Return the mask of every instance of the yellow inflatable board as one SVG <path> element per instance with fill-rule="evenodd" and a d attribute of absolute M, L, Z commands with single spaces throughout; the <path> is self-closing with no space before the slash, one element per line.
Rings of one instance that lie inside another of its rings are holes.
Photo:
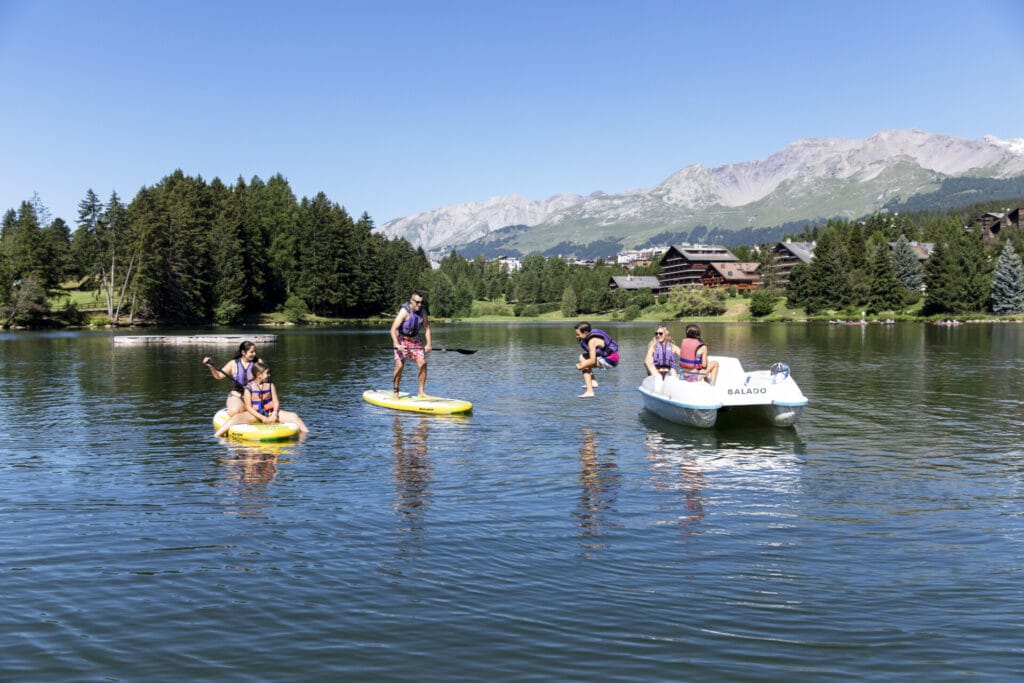
<path fill-rule="evenodd" d="M 271 442 L 288 440 L 296 438 L 300 431 L 296 424 L 287 422 L 270 424 L 266 423 L 240 424 L 231 427 L 228 432 L 229 436 L 236 439 L 253 442 Z M 213 421 L 215 429 L 219 429 L 229 418 L 228 413 L 222 409 L 215 414 Z"/>
<path fill-rule="evenodd" d="M 363 393 L 363 399 L 372 404 L 383 407 L 406 411 L 424 413 L 457 415 L 471 413 L 473 404 L 464 400 L 434 397 L 421 398 L 402 391 L 396 399 L 392 391 L 368 390 Z"/>

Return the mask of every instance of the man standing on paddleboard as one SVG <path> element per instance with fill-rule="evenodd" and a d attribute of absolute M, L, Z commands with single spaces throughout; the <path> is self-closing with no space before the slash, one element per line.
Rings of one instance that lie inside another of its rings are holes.
<path fill-rule="evenodd" d="M 425 383 L 427 372 L 426 355 L 431 349 L 431 333 L 427 314 L 423 307 L 424 305 L 422 294 L 414 290 L 408 302 L 402 304 L 391 327 L 390 332 L 394 348 L 395 366 L 393 380 L 394 397 L 398 399 L 400 382 L 406 359 L 411 358 L 416 361 L 418 368 L 418 396 L 429 397 L 425 392 Z M 419 339 L 420 330 L 424 331 L 425 343 Z"/>

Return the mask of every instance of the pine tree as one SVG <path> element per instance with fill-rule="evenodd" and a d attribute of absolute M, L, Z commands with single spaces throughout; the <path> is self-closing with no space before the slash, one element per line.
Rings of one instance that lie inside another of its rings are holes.
<path fill-rule="evenodd" d="M 913 291 L 919 291 L 923 282 L 923 267 L 905 234 L 901 234 L 895 242 L 893 249 L 893 260 L 897 278 L 905 289 Z"/>
<path fill-rule="evenodd" d="M 179 169 L 152 188 L 143 188 L 129 207 L 136 244 L 145 246 L 139 250 L 138 292 L 147 313 L 154 318 L 169 322 L 188 322 L 208 319 L 212 316 L 214 298 L 212 290 L 213 271 L 210 255 L 210 228 L 212 217 L 209 187 L 201 177 L 187 177 Z"/>
<path fill-rule="evenodd" d="M 957 259 L 958 254 L 949 241 L 936 242 L 931 256 L 926 264 L 924 271 L 924 280 L 926 291 L 922 312 L 926 315 L 940 314 L 954 311 L 954 305 L 958 297 L 958 293 L 962 288 L 961 273 Z"/>
<path fill-rule="evenodd" d="M 32 278 L 45 289 L 56 286 L 56 274 L 50 267 L 42 229 L 37 218 L 36 209 L 31 202 L 23 201 L 11 226 L 4 225 L 2 248 L 6 258 L 8 268 L 13 279 L 21 279 Z"/>
<path fill-rule="evenodd" d="M 980 234 L 964 232 L 960 240 L 960 265 L 963 287 L 958 293 L 955 310 L 962 312 L 976 312 L 985 310 L 989 301 L 992 285 L 992 273 L 993 263 L 986 250 Z"/>
<path fill-rule="evenodd" d="M 263 272 L 265 266 L 256 259 L 262 250 L 256 245 L 251 248 L 247 245 L 244 234 L 243 209 L 246 187 L 244 182 L 240 177 L 233 189 L 229 189 L 217 179 L 211 181 L 210 189 L 216 214 L 212 227 L 210 248 L 213 267 L 214 319 L 218 324 L 232 324 L 238 322 L 246 310 L 256 310 L 262 300 Z"/>
<path fill-rule="evenodd" d="M 807 302 L 814 298 L 816 292 L 813 282 L 810 278 L 810 271 L 808 265 L 801 262 L 794 265 L 790 272 L 786 290 L 786 296 L 787 306 L 794 309 L 807 306 Z"/>
<path fill-rule="evenodd" d="M 287 181 L 279 175 L 270 179 L 265 186 L 253 179 L 249 187 L 251 200 L 246 224 L 253 232 L 247 233 L 249 241 L 265 240 L 271 274 L 268 297 L 270 301 L 284 302 L 297 289 L 300 269 L 299 246 L 301 239 L 300 217 L 301 209 Z"/>
<path fill-rule="evenodd" d="M 870 290 L 867 303 L 868 312 L 877 313 L 883 311 L 894 311 L 901 307 L 903 298 L 902 285 L 898 279 L 895 267 L 888 246 L 884 244 L 878 244 L 872 256 Z"/>
<path fill-rule="evenodd" d="M 78 205 L 77 228 L 72 236 L 71 257 L 75 271 L 80 276 L 94 276 L 98 281 L 99 277 L 100 255 L 100 246 L 97 234 L 98 225 L 105 207 L 91 187 Z M 93 283 L 98 287 L 99 283 Z"/>
<path fill-rule="evenodd" d="M 815 254 L 808 268 L 808 279 L 814 283 L 813 290 L 806 294 L 805 307 L 808 313 L 826 309 L 842 309 L 850 303 L 850 279 L 842 242 L 836 228 L 831 227 L 823 231 L 815 249 Z"/>
<path fill-rule="evenodd" d="M 8 256 L 8 244 L 15 231 L 17 216 L 15 210 L 11 209 L 5 212 L 0 223 L 0 305 L 5 306 L 11 301 L 14 294 L 12 286 L 17 278 L 13 265 Z"/>
<path fill-rule="evenodd" d="M 319 315 L 335 315 L 347 312 L 353 308 L 356 298 L 354 293 L 357 285 L 353 277 L 356 271 L 353 255 L 349 249 L 353 227 L 351 219 L 342 207 L 329 200 L 321 191 L 314 199 L 303 198 L 300 208 L 299 272 L 294 291 L 306 302 L 313 313 Z"/>
<path fill-rule="evenodd" d="M 1015 250 L 1009 239 L 1004 245 L 997 262 L 994 274 L 991 293 L 991 306 L 992 312 L 998 315 L 1005 315 L 1018 314 L 1024 312 L 1024 275 L 1022 275 L 1022 261 L 1020 256 Z"/>
<path fill-rule="evenodd" d="M 43 239 L 48 260 L 53 271 L 57 282 L 61 282 L 71 274 L 70 255 L 70 231 L 65 221 L 60 218 L 56 218 L 48 226 L 43 229 Z"/>
<path fill-rule="evenodd" d="M 389 303 L 386 294 L 386 284 L 388 276 L 384 268 L 384 237 L 374 233 L 374 222 L 368 213 L 364 212 L 353 226 L 353 243 L 351 247 L 355 252 L 355 265 L 358 269 L 357 274 L 358 281 L 355 290 L 356 297 L 352 313 L 359 316 L 372 315 L 380 311 Z"/>
<path fill-rule="evenodd" d="M 455 288 L 448 276 L 444 273 L 440 272 L 435 272 L 433 279 L 433 285 L 430 289 L 430 306 L 432 315 L 444 318 L 454 316 L 456 312 Z"/>

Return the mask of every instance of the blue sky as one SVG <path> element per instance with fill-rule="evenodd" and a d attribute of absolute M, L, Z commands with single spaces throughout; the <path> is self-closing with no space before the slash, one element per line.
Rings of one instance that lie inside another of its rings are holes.
<path fill-rule="evenodd" d="M 614 192 L 655 185 L 689 163 L 710 166 L 762 158 L 794 141 L 811 137 L 861 138 L 886 129 L 912 128 L 965 137 L 1024 138 L 1024 53 L 1017 38 L 1024 23 L 1024 3 L 1018 0 L 810 2 L 571 1 L 261 2 L 0 0 L 0 212 L 39 194 L 44 205 L 75 228 L 78 203 L 90 187 L 105 200 L 114 189 L 126 201 L 175 170 L 225 181 L 283 173 L 299 198 L 322 192 L 356 216 L 368 212 L 377 224 L 416 212 L 513 193 L 540 200 L 558 192 Z"/>

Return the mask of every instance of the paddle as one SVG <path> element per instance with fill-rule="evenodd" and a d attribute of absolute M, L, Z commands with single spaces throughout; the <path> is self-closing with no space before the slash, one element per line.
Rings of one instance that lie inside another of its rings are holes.
<path fill-rule="evenodd" d="M 220 369 L 215 366 L 212 362 L 208 361 L 203 363 L 214 370 L 221 375 L 225 377 L 230 377 Z"/>
<path fill-rule="evenodd" d="M 454 352 L 459 353 L 464 355 L 468 355 L 476 353 L 476 349 L 451 348 L 441 347 L 432 347 L 431 351 Z M 387 347 L 382 346 L 378 347 L 364 347 L 367 348 L 377 348 L 394 350 L 394 347 L 389 346 Z"/>

